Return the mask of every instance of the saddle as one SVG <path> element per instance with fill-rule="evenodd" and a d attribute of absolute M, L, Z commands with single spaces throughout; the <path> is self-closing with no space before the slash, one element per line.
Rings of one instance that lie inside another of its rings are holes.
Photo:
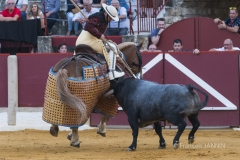
<path fill-rule="evenodd" d="M 84 44 L 81 44 L 76 46 L 75 51 L 76 55 L 74 55 L 71 57 L 62 62 L 57 66 L 53 68 L 53 72 L 57 72 L 58 70 L 63 68 L 69 63 L 74 60 L 75 60 L 77 64 L 80 59 L 87 62 L 90 65 L 96 63 L 103 65 L 107 64 L 106 63 L 104 56 L 98 53 L 92 49 L 93 48 L 89 46 Z"/>
<path fill-rule="evenodd" d="M 100 64 L 100 66 L 107 66 L 106 60 L 105 59 L 103 55 L 96 52 L 91 46 L 83 44 L 82 44 L 75 46 L 75 51 L 76 55 L 74 55 L 71 57 L 65 60 L 59 64 L 53 67 L 53 72 L 58 72 L 58 70 L 63 68 L 69 63 L 72 61 L 76 61 L 76 64 L 78 64 L 80 60 L 83 61 L 85 61 L 89 66 L 93 66 L 93 64 Z M 126 70 L 124 68 L 124 65 L 117 61 L 116 63 L 117 63 L 116 67 L 118 71 Z M 78 67 L 76 67 L 75 75 L 77 75 L 78 71 Z M 107 72 L 103 73 L 106 74 Z"/>

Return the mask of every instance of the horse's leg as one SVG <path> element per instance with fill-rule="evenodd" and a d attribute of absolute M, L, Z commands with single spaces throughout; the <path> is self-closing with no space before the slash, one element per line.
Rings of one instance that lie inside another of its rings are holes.
<path fill-rule="evenodd" d="M 98 130 L 97 129 L 97 134 L 99 134 L 104 137 L 106 137 L 106 124 L 109 120 L 109 117 L 104 115 L 103 116 L 102 114 L 101 119 Z"/>
<path fill-rule="evenodd" d="M 167 148 L 166 147 L 166 145 L 165 140 L 162 135 L 162 128 L 160 123 L 159 122 L 155 122 L 154 125 L 155 132 L 158 134 L 159 138 L 159 149 Z"/>
<path fill-rule="evenodd" d="M 190 144 L 194 142 L 194 135 L 195 133 L 198 129 L 200 125 L 200 123 L 198 119 L 198 114 L 193 114 L 195 115 L 188 116 L 188 118 L 191 123 L 193 127 L 189 134 L 188 139 L 188 143 Z"/>
<path fill-rule="evenodd" d="M 53 125 L 50 127 L 50 134 L 53 136 L 57 137 L 58 136 L 58 132 L 59 130 L 58 125 L 51 124 Z"/>
<path fill-rule="evenodd" d="M 179 146 L 179 141 L 180 137 L 185 129 L 186 125 L 187 125 L 184 119 L 185 118 L 180 118 L 182 119 L 178 119 L 179 121 L 178 122 L 179 126 L 178 124 L 178 130 L 176 135 L 173 140 L 173 145 L 174 149 L 177 149 Z"/>
<path fill-rule="evenodd" d="M 72 137 L 72 131 L 68 134 L 67 139 L 71 141 Z"/>
<path fill-rule="evenodd" d="M 72 135 L 70 145 L 71 146 L 75 147 L 80 148 L 80 143 L 78 133 L 78 128 L 71 128 L 72 130 Z"/>

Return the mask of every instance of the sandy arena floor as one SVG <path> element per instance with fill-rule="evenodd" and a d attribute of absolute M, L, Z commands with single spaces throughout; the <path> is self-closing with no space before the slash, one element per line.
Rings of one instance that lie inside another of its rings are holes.
<path fill-rule="evenodd" d="M 0 160 L 17 159 L 26 160 L 24 159 L 53 160 L 51 159 L 62 160 L 89 159 L 120 160 L 145 159 L 149 160 L 158 159 L 203 159 L 207 160 L 212 159 L 218 160 L 222 159 L 227 160 L 240 159 L 240 132 L 231 129 L 215 130 L 197 130 L 196 137 L 194 144 L 187 144 L 187 136 L 190 130 L 185 130 L 180 140 L 181 143 L 179 149 L 174 150 L 172 146 L 172 141 L 175 134 L 175 129 L 166 129 L 162 131 L 167 144 L 167 149 L 158 149 L 158 137 L 152 129 L 141 129 L 139 133 L 137 150 L 132 152 L 125 150 L 130 144 L 132 140 L 131 129 L 107 130 L 107 137 L 102 137 L 96 134 L 96 129 L 79 131 L 80 139 L 82 143 L 80 148 L 74 148 L 69 145 L 70 141 L 66 139 L 68 132 L 66 131 L 60 131 L 58 137 L 52 137 L 48 131 L 31 130 L 27 130 L 11 132 L 0 132 Z"/>

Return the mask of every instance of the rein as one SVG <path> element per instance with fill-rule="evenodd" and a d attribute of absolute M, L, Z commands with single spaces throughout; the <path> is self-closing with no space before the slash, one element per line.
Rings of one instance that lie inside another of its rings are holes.
<path fill-rule="evenodd" d="M 130 63 L 133 65 L 139 67 L 139 72 L 141 72 L 142 68 L 142 56 L 140 52 L 135 45 L 136 51 L 136 52 L 139 62 L 139 64 L 137 64 L 134 62 Z"/>

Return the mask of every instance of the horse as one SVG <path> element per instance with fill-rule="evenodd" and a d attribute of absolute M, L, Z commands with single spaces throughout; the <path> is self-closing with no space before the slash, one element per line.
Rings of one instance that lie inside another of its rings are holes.
<path fill-rule="evenodd" d="M 87 107 L 81 98 L 76 96 L 69 91 L 68 84 L 68 79 L 72 77 L 83 77 L 82 68 L 85 66 L 94 66 L 90 62 L 92 61 L 85 57 L 92 56 L 91 59 L 98 59 L 101 63 L 105 60 L 99 60 L 99 56 L 90 46 L 84 45 L 77 45 L 75 50 L 76 56 L 70 58 L 64 58 L 55 64 L 52 70 L 56 75 L 56 84 L 57 92 L 58 96 L 62 103 L 68 106 L 76 112 L 75 117 L 77 116 L 79 120 L 84 123 L 89 117 L 92 110 L 90 109 L 87 114 Z M 118 45 L 118 47 L 122 54 L 121 58 L 122 57 L 131 69 L 132 73 L 136 74 L 140 73 L 142 65 L 142 57 L 139 51 L 143 44 L 143 42 L 136 44 L 132 42 L 126 42 Z M 70 141 L 70 146 L 80 148 L 80 143 L 78 133 L 78 128 L 80 126 L 70 126 L 71 130 L 72 130 L 67 137 Z M 57 124 L 51 122 L 43 118 L 47 122 L 52 124 L 50 128 L 50 135 L 57 137 L 59 129 Z M 95 106 L 98 102 L 104 95 L 107 91 L 103 93 L 101 92 L 97 98 L 91 101 L 94 101 L 93 105 Z M 101 119 L 102 120 L 108 119 L 109 115 L 104 114 Z M 130 76 L 130 74 L 126 71 L 125 67 L 121 67 L 124 68 L 125 75 Z M 47 109 L 43 109 L 43 112 L 51 112 L 51 110 L 45 111 Z M 75 57 L 79 55 L 84 55 L 79 58 Z M 99 80 L 102 86 L 105 85 Z M 107 123 L 105 121 L 99 124 Z M 104 135 L 98 131 L 98 134 Z M 98 80 L 96 77 L 96 81 Z M 65 126 L 69 127 L 68 125 Z"/>
<path fill-rule="evenodd" d="M 119 104 L 127 115 L 128 117 L 128 121 L 131 127 L 132 131 L 133 140 L 131 145 L 127 149 L 128 151 L 132 151 L 136 150 L 137 144 L 137 140 L 139 127 L 145 127 L 151 124 L 154 124 L 155 131 L 159 137 L 159 149 L 166 148 L 166 143 L 162 135 L 162 129 L 161 124 L 158 122 L 165 119 L 174 125 L 178 126 L 178 130 L 173 140 L 173 146 L 176 150 L 179 146 L 179 140 L 181 135 L 185 129 L 186 125 L 185 118 L 187 116 L 193 127 L 188 136 L 188 143 L 190 144 L 194 142 L 194 135 L 200 125 L 198 118 L 198 114 L 201 109 L 207 105 L 208 99 L 208 95 L 202 91 L 198 88 L 192 85 L 168 84 L 160 84 L 144 80 L 138 80 L 131 78 L 125 78 L 124 80 L 120 79 L 117 83 L 113 88 L 115 96 Z M 205 100 L 202 102 L 200 102 L 200 98 L 195 90 L 199 92 L 205 96 Z"/>

